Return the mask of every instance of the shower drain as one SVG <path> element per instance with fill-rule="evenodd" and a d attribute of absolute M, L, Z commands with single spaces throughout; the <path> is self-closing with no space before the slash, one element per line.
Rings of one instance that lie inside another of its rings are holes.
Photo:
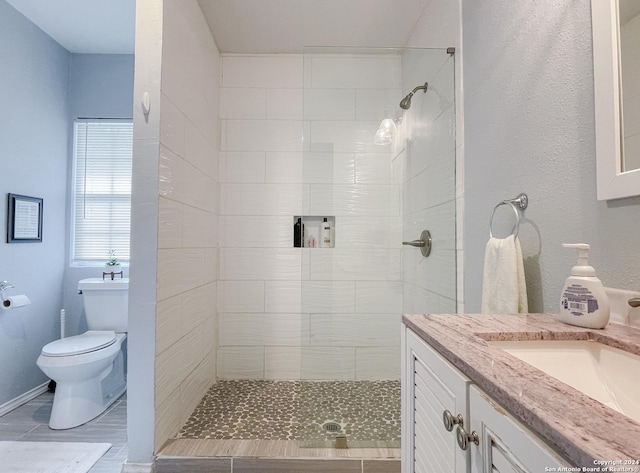
<path fill-rule="evenodd" d="M 325 431 L 330 432 L 340 432 L 342 428 L 341 425 L 335 422 L 327 422 L 322 426 Z"/>

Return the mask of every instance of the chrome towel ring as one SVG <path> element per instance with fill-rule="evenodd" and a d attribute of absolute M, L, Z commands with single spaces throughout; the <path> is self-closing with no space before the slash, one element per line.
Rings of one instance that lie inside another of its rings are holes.
<path fill-rule="evenodd" d="M 516 217 L 516 223 L 513 228 L 511 233 L 512 233 L 514 237 L 517 237 L 522 216 L 521 211 L 523 211 L 527 208 L 528 204 L 528 197 L 525 193 L 520 193 L 516 198 L 504 200 L 498 203 L 493 209 L 490 216 L 489 229 L 490 238 L 493 238 L 492 230 L 493 218 L 496 211 L 500 206 L 505 205 L 510 205 L 514 212 Z"/>

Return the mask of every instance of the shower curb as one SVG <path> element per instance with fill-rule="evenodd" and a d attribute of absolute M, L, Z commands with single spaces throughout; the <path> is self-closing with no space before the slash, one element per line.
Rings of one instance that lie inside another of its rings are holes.
<path fill-rule="evenodd" d="M 316 472 L 347 473 L 400 473 L 401 468 L 400 459 L 384 459 L 304 458 L 271 458 L 249 457 L 190 457 L 158 456 L 155 461 L 155 473 L 312 473 Z"/>

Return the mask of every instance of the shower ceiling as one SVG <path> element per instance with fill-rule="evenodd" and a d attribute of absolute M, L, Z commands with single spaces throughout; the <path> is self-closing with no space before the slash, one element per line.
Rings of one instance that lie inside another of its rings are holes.
<path fill-rule="evenodd" d="M 405 46 L 428 0 L 198 0 L 219 48 L 223 52 L 248 53 L 289 53 L 302 52 L 304 46 L 392 47 Z"/>

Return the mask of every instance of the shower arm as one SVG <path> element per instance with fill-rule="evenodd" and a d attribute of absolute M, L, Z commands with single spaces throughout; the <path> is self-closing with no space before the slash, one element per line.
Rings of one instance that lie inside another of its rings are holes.
<path fill-rule="evenodd" d="M 415 87 L 410 94 L 413 95 L 419 90 L 424 90 L 424 93 L 426 93 L 428 88 L 428 84 L 426 81 L 425 84 L 420 86 Z"/>

